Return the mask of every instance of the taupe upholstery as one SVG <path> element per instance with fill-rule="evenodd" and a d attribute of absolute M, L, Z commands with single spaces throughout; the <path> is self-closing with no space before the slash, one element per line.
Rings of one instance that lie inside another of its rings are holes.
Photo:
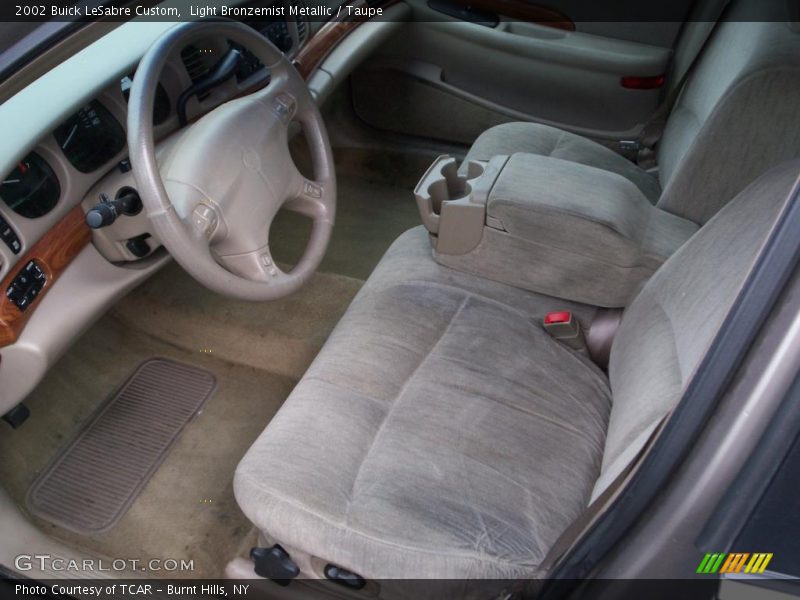
<path fill-rule="evenodd" d="M 521 152 L 552 156 L 604 169 L 623 176 L 635 184 L 647 198 L 663 209 L 702 225 L 747 185 L 772 166 L 800 155 L 800 34 L 787 23 L 787 0 L 734 0 L 726 20 L 717 26 L 668 119 L 663 136 L 657 147 L 658 179 L 600 144 L 552 127 L 529 123 L 510 123 L 491 128 L 478 137 L 465 158 L 487 160 L 493 156 Z M 753 14 L 763 14 L 764 22 L 741 22 L 738 16 L 742 13 L 751 18 Z"/>
<path fill-rule="evenodd" d="M 537 323 L 547 309 L 568 308 L 587 321 L 593 309 L 541 296 L 449 270 L 433 263 L 421 227 L 400 237 L 363 288 L 298 386 L 241 462 L 235 476 L 235 493 L 242 510 L 269 540 L 280 542 L 302 565 L 331 562 L 369 578 L 506 578 L 539 576 L 537 567 L 557 537 L 638 449 L 658 419 L 676 403 L 732 303 L 795 180 L 800 164 L 795 162 L 759 181 L 704 227 L 661 267 L 628 309 L 611 352 L 610 381 L 583 356 L 551 340 Z"/>

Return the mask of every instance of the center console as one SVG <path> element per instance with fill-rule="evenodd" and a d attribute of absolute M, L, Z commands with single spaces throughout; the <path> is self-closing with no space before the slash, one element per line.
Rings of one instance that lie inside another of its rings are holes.
<path fill-rule="evenodd" d="M 487 162 L 471 161 L 459 171 L 455 159 L 447 156 L 439 157 L 421 179 L 414 192 L 423 222 L 429 232 L 435 259 L 443 265 L 522 288 L 558 297 L 604 307 L 621 307 L 626 305 L 655 270 L 698 229 L 698 225 L 653 206 L 632 182 L 611 172 L 552 157 L 520 153 L 509 156 L 496 156 Z"/>

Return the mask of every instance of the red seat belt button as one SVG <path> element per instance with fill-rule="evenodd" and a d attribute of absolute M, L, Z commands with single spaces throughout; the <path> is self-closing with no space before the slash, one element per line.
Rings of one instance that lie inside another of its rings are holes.
<path fill-rule="evenodd" d="M 556 311 L 547 313 L 543 320 L 545 325 L 560 323 L 569 323 L 572 319 L 572 315 L 570 311 Z"/>
<path fill-rule="evenodd" d="M 583 351 L 585 348 L 585 340 L 579 323 L 574 317 L 570 311 L 554 311 L 546 314 L 543 320 L 543 327 L 547 333 L 555 339 L 576 350 Z"/>

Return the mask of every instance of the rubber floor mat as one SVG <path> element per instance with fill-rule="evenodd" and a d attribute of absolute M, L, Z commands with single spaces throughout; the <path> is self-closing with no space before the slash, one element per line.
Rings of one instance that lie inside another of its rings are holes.
<path fill-rule="evenodd" d="M 33 483 L 28 493 L 27 504 L 31 513 L 57 525 L 82 534 L 100 533 L 111 529 L 125 513 L 165 457 L 185 426 L 200 410 L 216 388 L 216 377 L 207 370 L 162 358 L 153 358 L 142 363 L 136 370 L 87 421 L 74 439 L 64 446 Z"/>

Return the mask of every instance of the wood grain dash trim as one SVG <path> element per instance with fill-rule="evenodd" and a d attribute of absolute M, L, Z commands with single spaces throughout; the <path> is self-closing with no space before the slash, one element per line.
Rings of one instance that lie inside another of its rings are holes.
<path fill-rule="evenodd" d="M 91 236 L 90 230 L 85 223 L 85 216 L 80 206 L 76 206 L 21 257 L 8 274 L 2 281 L 2 296 L 0 296 L 0 347 L 14 343 L 19 337 L 25 325 L 44 297 L 66 268 L 83 248 L 90 242 Z M 46 275 L 46 282 L 41 292 L 25 311 L 20 311 L 12 301 L 6 297 L 6 291 L 16 276 L 31 260 L 35 260 Z"/>
<path fill-rule="evenodd" d="M 294 60 L 295 67 L 304 79 L 308 79 L 315 70 L 336 47 L 344 39 L 357 27 L 368 20 L 365 16 L 348 20 L 332 20 L 321 27 L 306 43 L 298 53 Z M 371 8 L 381 8 L 385 9 L 399 2 L 401 0 L 387 0 L 379 4 L 371 4 Z M 368 5 L 364 2 L 358 1 L 349 5 L 356 7 L 364 7 Z"/>

